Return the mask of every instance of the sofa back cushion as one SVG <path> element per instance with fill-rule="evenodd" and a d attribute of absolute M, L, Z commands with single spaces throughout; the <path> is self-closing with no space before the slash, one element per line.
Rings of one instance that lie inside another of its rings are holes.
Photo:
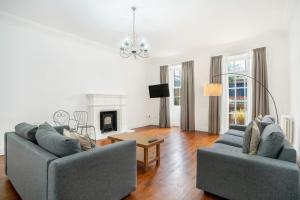
<path fill-rule="evenodd" d="M 36 139 L 35 137 L 38 127 L 34 125 L 26 123 L 27 122 L 22 122 L 24 123 L 17 124 L 15 127 L 15 133 L 21 137 L 30 141 L 36 143 Z"/>
<path fill-rule="evenodd" d="M 258 148 L 257 155 L 258 155 L 271 158 L 277 158 L 278 155 L 283 145 L 284 140 L 284 136 L 282 130 L 278 125 L 272 124 L 265 128 L 261 136 L 261 140 Z"/>
<path fill-rule="evenodd" d="M 47 123 L 43 123 L 45 124 L 40 125 L 37 131 L 36 136 L 37 141 L 38 145 L 45 149 L 51 153 L 59 157 L 62 157 L 70 155 L 76 153 L 81 152 L 81 149 L 79 141 L 80 140 L 69 138 L 58 133 L 52 126 Z"/>
<path fill-rule="evenodd" d="M 277 159 L 291 162 L 296 163 L 297 161 L 297 154 L 295 148 L 285 139 L 281 150 L 280 151 Z"/>

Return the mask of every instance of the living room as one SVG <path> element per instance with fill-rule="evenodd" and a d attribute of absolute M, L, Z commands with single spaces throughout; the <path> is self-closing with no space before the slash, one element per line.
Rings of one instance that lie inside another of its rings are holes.
<path fill-rule="evenodd" d="M 89 0 L 85 1 L 17 0 L 0 0 L 0 77 L 1 105 L 0 150 L 0 199 L 56 199 L 224 199 L 299 199 L 299 169 L 297 161 L 300 144 L 299 84 L 300 26 L 300 2 L 296 0 L 232 0 L 228 1 L 204 0 L 173 1 L 169 0 L 140 1 L 101 1 Z M 39 135 L 59 131 L 59 136 L 47 140 Z M 73 149 L 62 146 L 65 141 L 72 141 Z M 242 175 L 245 180 L 238 180 Z"/>

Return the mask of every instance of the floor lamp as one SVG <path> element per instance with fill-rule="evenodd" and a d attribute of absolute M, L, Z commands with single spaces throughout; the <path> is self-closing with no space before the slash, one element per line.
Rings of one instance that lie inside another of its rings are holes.
<path fill-rule="evenodd" d="M 223 74 L 219 74 L 212 76 L 212 80 L 213 79 L 216 77 L 228 75 L 233 75 L 245 77 L 249 78 L 253 80 L 263 87 L 270 96 L 274 105 L 276 114 L 276 123 L 279 124 L 279 120 L 277 106 L 275 100 L 273 96 L 270 92 L 267 87 L 264 86 L 261 82 L 254 78 L 250 76 L 244 74 L 234 73 L 221 73 Z M 209 83 L 205 85 L 204 90 L 204 96 L 221 96 L 222 94 L 222 84 L 220 83 Z"/>

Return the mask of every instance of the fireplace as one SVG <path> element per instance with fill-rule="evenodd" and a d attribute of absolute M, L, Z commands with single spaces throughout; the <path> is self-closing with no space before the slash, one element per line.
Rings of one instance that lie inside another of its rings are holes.
<path fill-rule="evenodd" d="M 100 114 L 100 125 L 101 133 L 103 133 L 113 131 L 117 131 L 117 111 L 101 111 Z"/>

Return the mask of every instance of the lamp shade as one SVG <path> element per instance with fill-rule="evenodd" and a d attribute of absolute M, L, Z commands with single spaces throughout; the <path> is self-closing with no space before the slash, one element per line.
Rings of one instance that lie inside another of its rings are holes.
<path fill-rule="evenodd" d="M 209 83 L 205 85 L 204 90 L 204 96 L 221 96 L 222 94 L 222 84 L 213 83 Z"/>

